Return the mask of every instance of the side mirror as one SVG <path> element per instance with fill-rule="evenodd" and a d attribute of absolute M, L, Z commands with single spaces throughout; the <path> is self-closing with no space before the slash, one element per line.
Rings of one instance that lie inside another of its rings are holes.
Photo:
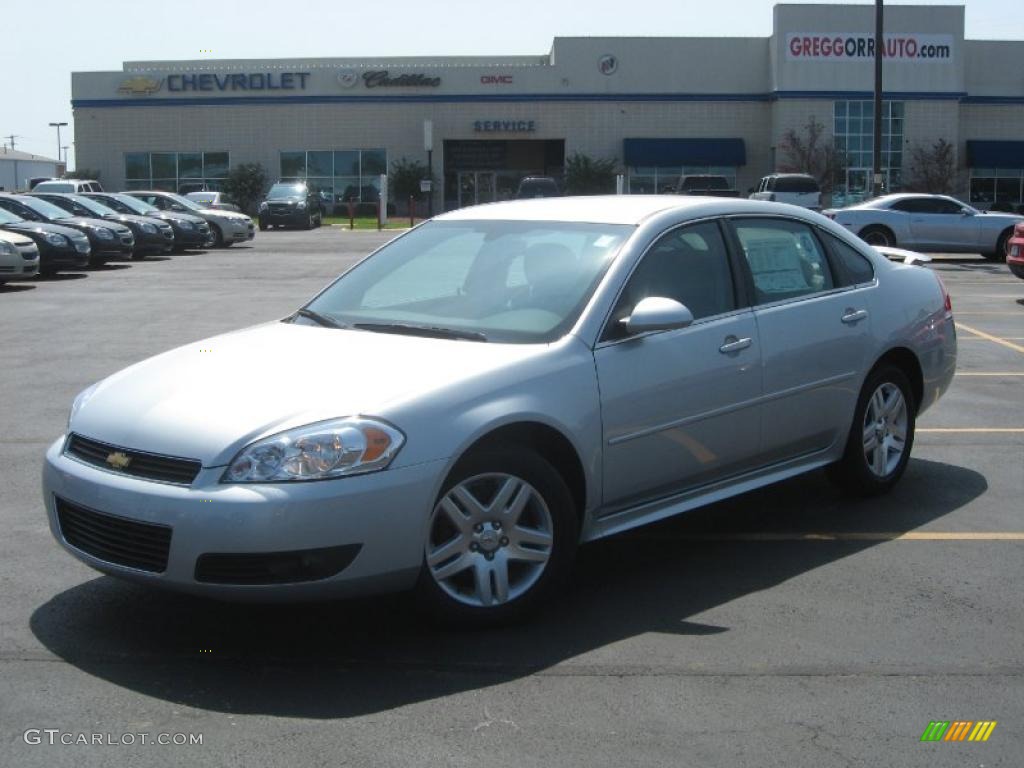
<path fill-rule="evenodd" d="M 647 332 L 685 328 L 691 324 L 694 319 L 690 310 L 684 305 L 672 299 L 654 296 L 643 299 L 635 307 L 630 316 L 621 321 L 630 335 L 635 335 Z"/>
<path fill-rule="evenodd" d="M 974 215 L 974 212 L 970 210 L 966 209 L 962 209 L 961 211 L 961 215 L 965 217 L 969 217 Z"/>

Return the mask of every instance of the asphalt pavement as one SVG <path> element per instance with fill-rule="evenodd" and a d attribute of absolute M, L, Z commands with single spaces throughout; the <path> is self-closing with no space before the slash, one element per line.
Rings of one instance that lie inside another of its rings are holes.
<path fill-rule="evenodd" d="M 284 316 L 351 264 L 393 235 L 329 228 L 308 232 L 265 231 L 250 245 L 135 262 L 0 288 L 0 668 L 0 766 L 610 766 L 1008 766 L 1024 766 L 1024 395 L 1024 282 L 978 257 L 938 258 L 932 264 L 949 286 L 959 327 L 959 372 L 948 395 L 920 419 L 913 457 L 903 480 L 891 495 L 865 502 L 846 499 L 819 472 L 582 548 L 569 590 L 532 622 L 503 630 L 455 632 L 423 624 L 403 596 L 296 606 L 228 605 L 141 589 L 98 574 L 64 553 L 51 539 L 40 500 L 39 475 L 44 448 L 63 431 L 72 397 L 87 385 L 142 358 L 209 335 Z M 931 721 L 997 721 L 988 741 L 921 743 L 920 737 Z"/>

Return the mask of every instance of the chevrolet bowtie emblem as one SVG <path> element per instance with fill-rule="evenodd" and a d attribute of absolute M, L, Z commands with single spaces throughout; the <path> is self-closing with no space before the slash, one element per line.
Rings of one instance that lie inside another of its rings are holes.
<path fill-rule="evenodd" d="M 115 451 L 108 455 L 105 460 L 111 467 L 120 470 L 124 470 L 130 465 L 132 461 L 131 457 L 120 451 Z"/>

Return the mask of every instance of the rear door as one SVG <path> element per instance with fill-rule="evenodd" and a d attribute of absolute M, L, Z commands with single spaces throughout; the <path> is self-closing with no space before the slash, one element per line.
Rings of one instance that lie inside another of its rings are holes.
<path fill-rule="evenodd" d="M 873 277 L 857 285 L 830 261 L 825 243 L 812 226 L 800 221 L 778 217 L 740 217 L 730 219 L 733 234 L 746 263 L 761 346 L 764 398 L 762 407 L 763 463 L 769 464 L 811 454 L 827 448 L 844 436 L 849 426 L 870 347 L 869 294 L 876 288 Z"/>
<path fill-rule="evenodd" d="M 731 261 L 719 221 L 710 220 L 669 230 L 652 244 L 626 283 L 595 353 L 602 405 L 604 501 L 607 515 L 644 501 L 657 499 L 743 471 L 756 464 L 760 441 L 760 416 L 757 402 L 761 391 L 760 350 L 755 321 L 735 278 L 739 266 Z M 621 323 L 641 299 L 651 296 L 671 297 L 689 307 L 696 321 L 687 328 L 628 336 Z"/>

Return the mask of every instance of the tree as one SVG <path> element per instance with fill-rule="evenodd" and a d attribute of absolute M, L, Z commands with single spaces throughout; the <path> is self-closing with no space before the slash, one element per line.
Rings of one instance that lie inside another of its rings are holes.
<path fill-rule="evenodd" d="M 940 139 L 930 146 L 916 145 L 910 150 L 909 177 L 909 185 L 913 190 L 934 194 L 953 194 L 956 183 L 956 171 L 954 146 L 944 139 Z"/>
<path fill-rule="evenodd" d="M 231 168 L 222 185 L 223 192 L 235 200 L 242 210 L 248 212 L 253 212 L 256 203 L 261 200 L 269 186 L 269 179 L 265 168 L 259 163 L 242 163 Z"/>
<path fill-rule="evenodd" d="M 613 193 L 615 189 L 615 182 L 617 161 L 609 159 L 596 159 L 578 152 L 567 158 L 565 167 L 564 190 L 567 195 L 588 195 Z"/>
<path fill-rule="evenodd" d="M 63 177 L 69 179 L 100 180 L 100 171 L 94 169 L 84 168 L 83 168 L 65 172 Z"/>
<path fill-rule="evenodd" d="M 823 193 L 828 194 L 845 181 L 845 154 L 836 148 L 833 141 L 825 137 L 825 126 L 812 115 L 801 130 L 790 129 L 783 136 L 778 147 L 781 159 L 778 165 L 780 171 L 790 173 L 804 173 L 813 176 L 818 182 Z"/>
<path fill-rule="evenodd" d="M 418 200 L 422 198 L 425 193 L 420 192 L 420 181 L 428 179 L 433 182 L 434 178 L 428 171 L 426 164 L 419 161 L 411 160 L 403 157 L 393 162 L 389 180 L 389 187 L 395 201 L 400 202 L 406 201 L 411 197 Z"/>

